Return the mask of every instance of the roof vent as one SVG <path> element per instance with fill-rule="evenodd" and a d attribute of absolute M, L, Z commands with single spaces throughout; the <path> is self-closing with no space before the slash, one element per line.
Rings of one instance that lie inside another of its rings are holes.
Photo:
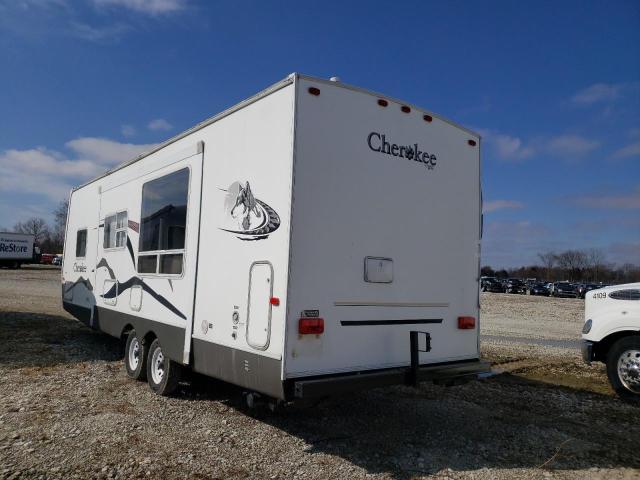
<path fill-rule="evenodd" d="M 330 78 L 330 81 L 335 82 L 340 82 L 340 78 L 336 76 L 334 76 Z"/>

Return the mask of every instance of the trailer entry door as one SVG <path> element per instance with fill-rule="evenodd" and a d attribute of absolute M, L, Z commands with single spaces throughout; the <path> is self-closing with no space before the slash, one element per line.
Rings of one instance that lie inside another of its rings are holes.
<path fill-rule="evenodd" d="M 273 267 L 269 262 L 263 261 L 252 263 L 249 275 L 249 286 L 246 333 L 247 343 L 255 349 L 264 350 L 268 348 L 270 338 L 271 316 L 271 305 L 270 301 L 273 289 Z"/>

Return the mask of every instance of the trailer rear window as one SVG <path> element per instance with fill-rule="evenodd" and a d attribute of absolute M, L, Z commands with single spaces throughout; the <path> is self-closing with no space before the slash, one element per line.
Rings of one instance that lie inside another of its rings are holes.
<path fill-rule="evenodd" d="M 76 242 L 76 258 L 84 258 L 86 255 L 87 230 L 88 229 L 82 229 L 77 231 Z"/>
<path fill-rule="evenodd" d="M 138 273 L 154 273 L 168 275 L 182 275 L 186 230 L 189 178 L 189 169 L 185 168 L 145 183 L 142 190 L 142 200 L 139 247 Z"/>

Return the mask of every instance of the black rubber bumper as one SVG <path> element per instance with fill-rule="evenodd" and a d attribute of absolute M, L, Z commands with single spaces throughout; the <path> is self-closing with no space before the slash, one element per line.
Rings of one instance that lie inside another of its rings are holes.
<path fill-rule="evenodd" d="M 594 346 L 593 342 L 584 340 L 586 341 L 582 341 L 581 348 L 582 357 L 584 362 L 589 363 L 590 363 L 594 360 L 593 354 L 593 350 Z"/>
<path fill-rule="evenodd" d="M 294 397 L 298 399 L 323 397 L 372 388 L 404 384 L 409 384 L 410 370 L 406 368 L 395 368 L 379 371 L 331 376 L 309 379 L 302 379 L 294 381 Z M 491 372 L 491 365 L 488 361 L 475 360 L 460 362 L 421 366 L 418 371 L 418 381 L 433 381 L 438 383 L 453 384 L 461 383 L 465 381 L 477 379 L 480 374 Z"/>

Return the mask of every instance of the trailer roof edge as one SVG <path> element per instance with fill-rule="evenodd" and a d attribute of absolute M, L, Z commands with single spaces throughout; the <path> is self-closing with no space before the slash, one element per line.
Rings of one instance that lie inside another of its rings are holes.
<path fill-rule="evenodd" d="M 440 120 L 464 131 L 480 139 L 481 135 L 445 117 L 410 103 L 370 90 L 341 82 L 337 82 L 294 72 L 285 78 L 248 98 L 207 119 L 159 144 L 151 150 L 142 153 L 136 157 L 124 162 L 96 177 L 76 187 L 72 188 L 71 193 L 95 182 L 109 175 L 141 160 L 191 134 L 196 132 L 245 107 L 295 82 L 297 78 L 340 87 L 378 97 L 384 98 L 397 103 L 409 106 L 418 111 L 426 113 Z"/>
<path fill-rule="evenodd" d="M 339 86 L 350 90 L 355 91 L 391 101 L 402 105 L 406 105 L 416 110 L 430 115 L 440 120 L 464 131 L 480 139 L 482 138 L 480 134 L 449 119 L 439 114 L 433 112 L 411 103 L 374 91 L 364 88 L 345 83 L 341 81 L 333 81 L 302 74 L 296 74 L 298 78 L 334 86 Z"/>
<path fill-rule="evenodd" d="M 159 144 L 154 148 L 141 154 L 134 158 L 124 162 L 96 177 L 76 187 L 72 188 L 71 192 L 78 190 L 130 165 L 135 163 L 191 134 L 196 132 L 245 107 L 293 83 L 298 74 L 292 73 L 285 78 L 248 98 L 210 117 L 188 129 L 178 134 Z"/>

